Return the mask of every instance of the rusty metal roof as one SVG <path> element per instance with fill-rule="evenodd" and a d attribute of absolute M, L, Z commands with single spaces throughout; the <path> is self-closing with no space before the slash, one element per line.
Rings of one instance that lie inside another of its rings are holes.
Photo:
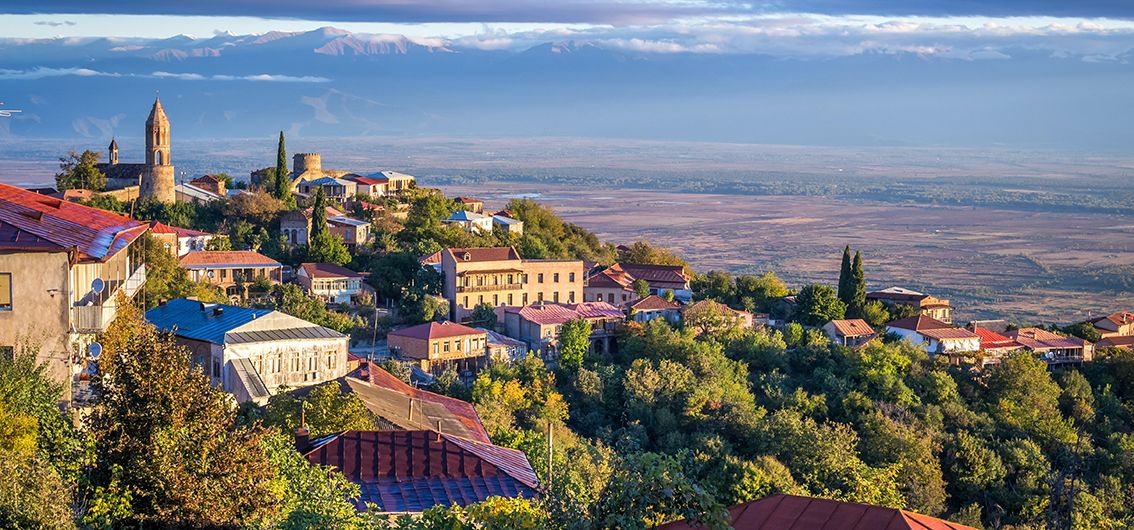
<path fill-rule="evenodd" d="M 348 431 L 315 440 L 304 455 L 310 462 L 335 467 L 351 481 L 360 485 L 362 496 L 357 502 L 360 507 L 369 502 L 388 512 L 420 512 L 437 505 L 467 505 L 483 501 L 493 496 L 533 498 L 539 485 L 534 471 L 523 452 L 425 430 L 410 431 Z"/>
<path fill-rule="evenodd" d="M 375 364 L 370 364 L 347 375 L 344 379 L 344 389 L 355 393 L 374 414 L 403 429 L 433 429 L 487 444 L 490 440 L 475 409 L 470 403 L 410 386 Z"/>
<path fill-rule="evenodd" d="M 898 509 L 818 498 L 777 494 L 758 500 L 730 507 L 730 526 L 736 530 L 977 530 L 972 527 Z M 703 527 L 682 521 L 659 526 L 658 530 L 692 530 Z"/>
<path fill-rule="evenodd" d="M 19 250 L 24 242 L 29 250 L 44 250 L 44 241 L 65 249 L 75 247 L 80 261 L 105 261 L 127 246 L 148 230 L 148 225 L 121 215 L 42 195 L 5 184 L 0 184 L 0 223 L 5 224 L 3 245 L 6 249 Z"/>

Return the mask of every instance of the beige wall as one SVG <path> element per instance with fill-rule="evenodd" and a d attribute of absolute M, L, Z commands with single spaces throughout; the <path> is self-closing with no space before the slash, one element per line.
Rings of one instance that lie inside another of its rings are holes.
<path fill-rule="evenodd" d="M 28 253 L 0 254 L 0 273 L 11 273 L 12 310 L 0 310 L 0 347 L 17 347 L 24 339 L 39 347 L 39 360 L 46 364 L 49 377 L 64 385 L 65 400 L 70 396 L 70 355 L 72 351 L 69 329 L 70 270 L 67 252 L 32 252 Z"/>
<path fill-rule="evenodd" d="M 445 277 L 443 296 L 451 302 L 451 318 L 458 322 L 469 318 L 473 309 L 480 303 L 487 303 L 495 307 L 527 305 L 540 301 L 566 303 L 578 303 L 583 301 L 583 261 L 567 260 L 512 260 L 469 262 L 454 261 L 448 252 L 442 252 L 442 271 Z M 469 285 L 465 286 L 465 278 L 469 278 Z"/>
<path fill-rule="evenodd" d="M 418 360 L 422 370 L 429 372 L 434 372 L 436 368 L 443 366 L 446 362 L 472 360 L 476 367 L 483 366 L 486 356 L 487 334 L 482 332 L 473 334 L 427 340 L 396 335 L 389 335 L 387 341 L 391 350 L 396 350 L 401 357 Z"/>
<path fill-rule="evenodd" d="M 603 301 L 619 307 L 631 302 L 636 301 L 637 295 L 625 289 L 617 288 L 595 287 L 584 287 L 584 293 L 585 301 L 590 302 L 597 301 Z"/>

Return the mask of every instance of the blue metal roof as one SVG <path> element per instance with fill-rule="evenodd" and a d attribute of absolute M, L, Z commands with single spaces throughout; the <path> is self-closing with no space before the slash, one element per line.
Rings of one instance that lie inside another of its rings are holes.
<path fill-rule="evenodd" d="M 159 330 L 165 332 L 172 332 L 181 337 L 224 345 L 226 333 L 272 312 L 271 310 L 253 309 L 223 304 L 208 304 L 201 302 L 182 298 L 170 301 L 146 312 L 146 319 Z M 214 308 L 223 308 L 219 315 L 214 315 Z"/>

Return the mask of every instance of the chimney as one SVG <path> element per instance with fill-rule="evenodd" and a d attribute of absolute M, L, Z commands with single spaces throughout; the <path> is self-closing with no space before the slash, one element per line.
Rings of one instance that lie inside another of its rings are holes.
<path fill-rule="evenodd" d="M 305 424 L 305 402 L 301 401 L 301 423 L 300 427 L 296 429 L 294 434 L 295 438 L 295 446 L 297 451 L 303 453 L 309 444 L 310 438 L 310 434 Z"/>
<path fill-rule="evenodd" d="M 220 316 L 223 314 L 224 308 L 219 306 L 214 308 L 212 312 L 213 316 Z"/>

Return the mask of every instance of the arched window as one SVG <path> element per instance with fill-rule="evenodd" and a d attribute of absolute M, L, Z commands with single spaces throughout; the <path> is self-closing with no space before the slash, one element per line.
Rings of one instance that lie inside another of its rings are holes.
<path fill-rule="evenodd" d="M 156 154 L 156 164 L 159 165 L 164 165 L 163 151 L 157 151 Z"/>

